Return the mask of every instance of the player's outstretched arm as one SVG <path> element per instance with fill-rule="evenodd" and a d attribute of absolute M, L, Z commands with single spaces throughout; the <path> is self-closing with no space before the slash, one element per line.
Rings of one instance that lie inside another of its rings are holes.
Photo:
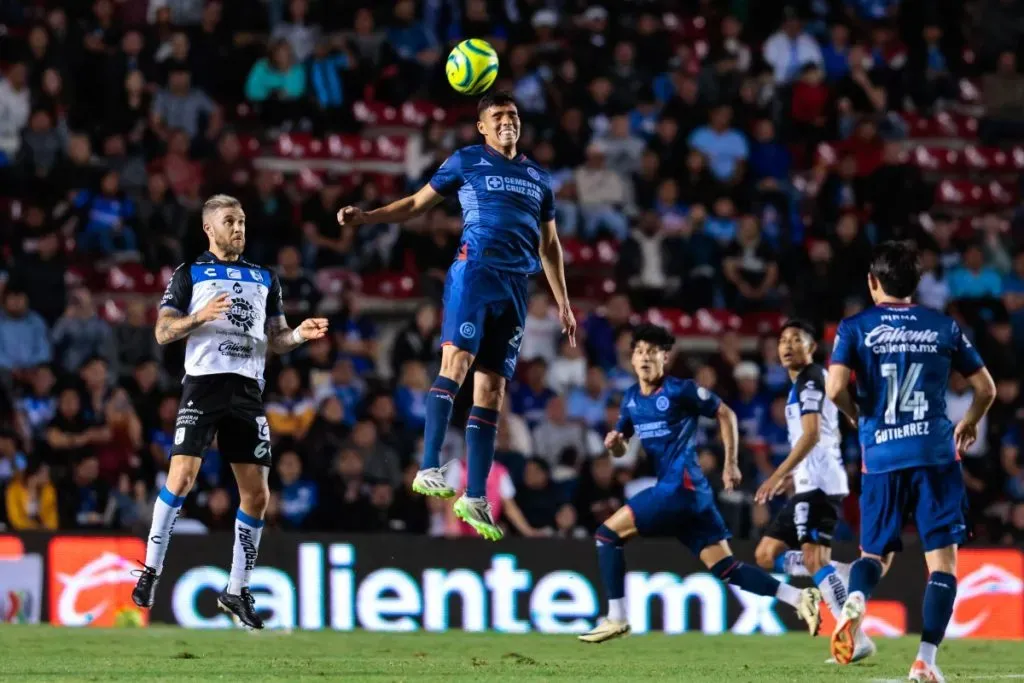
<path fill-rule="evenodd" d="M 829 367 L 826 382 L 826 393 L 828 397 L 837 407 L 840 411 L 856 424 L 859 418 L 859 410 L 849 390 L 849 386 L 851 374 L 850 367 L 834 362 Z"/>
<path fill-rule="evenodd" d="M 285 354 L 306 342 L 324 337 L 328 329 L 328 320 L 324 318 L 310 318 L 305 320 L 297 327 L 293 329 L 289 328 L 284 315 L 276 315 L 267 320 L 267 336 L 268 348 L 273 352 L 279 354 Z"/>
<path fill-rule="evenodd" d="M 155 337 L 159 345 L 164 345 L 182 339 L 206 322 L 215 320 L 225 314 L 231 305 L 227 293 L 222 293 L 210 301 L 201 309 L 191 314 L 187 314 L 171 307 L 162 307 L 159 311 L 155 329 Z"/>
<path fill-rule="evenodd" d="M 568 335 L 571 345 L 575 346 L 576 321 L 570 305 L 565 276 L 564 261 L 562 248 L 558 236 L 555 220 L 541 221 L 541 237 L 539 253 L 544 272 L 559 309 L 559 315 L 564 333 Z"/>
<path fill-rule="evenodd" d="M 735 412 L 722 401 L 717 410 L 716 415 L 719 425 L 724 451 L 723 483 L 726 491 L 731 491 L 742 482 L 742 476 L 738 464 L 738 421 Z"/>
<path fill-rule="evenodd" d="M 441 202 L 444 197 L 436 191 L 428 184 L 415 193 L 384 206 L 370 211 L 365 211 L 354 206 L 347 206 L 338 211 L 337 220 L 341 226 L 357 226 L 363 224 L 392 223 L 400 223 L 416 217 L 424 213 Z"/>

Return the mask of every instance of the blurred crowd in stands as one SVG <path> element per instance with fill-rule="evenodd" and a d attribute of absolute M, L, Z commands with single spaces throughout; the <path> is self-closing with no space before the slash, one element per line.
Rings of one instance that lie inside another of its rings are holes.
<path fill-rule="evenodd" d="M 240 197 L 248 217 L 247 258 L 277 266 L 292 324 L 316 310 L 331 316 L 331 337 L 268 363 L 267 406 L 275 453 L 268 526 L 285 529 L 464 534 L 445 508 L 412 494 L 427 392 L 439 359 L 440 291 L 460 236 L 459 207 L 450 203 L 409 224 L 340 229 L 333 215 L 346 202 L 371 208 L 419 187 L 455 147 L 477 143 L 474 103 L 451 92 L 443 76 L 444 55 L 462 37 L 485 37 L 502 55 L 498 86 L 516 94 L 524 124 L 521 148 L 553 172 L 559 226 L 570 261 L 570 289 L 581 320 L 580 348 L 565 343 L 541 281 L 530 303 L 518 378 L 507 391 L 491 488 L 499 513 L 519 534 L 575 536 L 592 531 L 650 477 L 641 452 L 612 462 L 600 444 L 630 383 L 629 326 L 646 317 L 696 332 L 681 338 L 671 368 L 726 397 L 740 417 L 744 490 L 719 496 L 736 535 L 757 537 L 773 511 L 752 504 L 750 493 L 788 452 L 782 398 L 790 383 L 775 354 L 775 324 L 796 313 L 820 326 L 824 361 L 835 321 L 868 305 L 864 274 L 872 243 L 889 238 L 915 238 L 924 251 L 920 303 L 949 311 L 962 321 L 998 381 L 998 398 L 964 464 L 977 538 L 991 543 L 1024 543 L 1024 418 L 1020 390 L 1024 344 L 1024 222 L 1018 179 L 1024 157 L 1024 78 L 1017 66 L 1024 39 L 1024 5 L 1016 0 L 819 0 L 789 4 L 717 0 L 624 0 L 599 4 L 577 0 L 397 0 L 388 3 L 303 0 L 0 0 L 0 468 L 0 522 L 12 529 L 142 529 L 167 468 L 181 376 L 182 344 L 159 348 L 151 335 L 157 295 L 169 269 L 206 249 L 197 213 L 204 196 L 222 191 Z M 236 495 L 214 442 L 177 531 L 231 529 Z M 700 433 L 700 460 L 717 488 L 721 450 L 712 424 Z M 951 418 L 958 419 L 970 402 L 966 383 L 954 377 L 947 400 Z M 465 444 L 457 427 L 444 447 L 457 481 Z M 400 276 L 403 293 L 359 289 L 383 274 Z M 860 450 L 852 432 L 843 445 L 855 491 Z M 856 496 L 851 496 L 839 537 L 852 539 L 857 528 Z M 461 393 L 454 425 L 464 420 L 469 387 Z M 410 103 L 428 113 L 409 129 Z M 134 290 L 117 279 L 157 284 Z"/>

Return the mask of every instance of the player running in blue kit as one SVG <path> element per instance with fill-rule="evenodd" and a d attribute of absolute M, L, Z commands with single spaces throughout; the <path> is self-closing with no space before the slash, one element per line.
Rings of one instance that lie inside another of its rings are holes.
<path fill-rule="evenodd" d="M 459 149 L 442 164 L 427 185 L 414 194 L 380 208 L 366 212 L 351 206 L 339 210 L 338 221 L 342 226 L 402 222 L 422 214 L 455 193 L 461 205 L 464 225 L 459 252 L 448 272 L 443 303 L 441 370 L 428 395 L 422 468 L 414 480 L 413 489 L 422 494 L 450 499 L 456 492 L 446 481 L 439 456 L 456 395 L 476 360 L 472 408 L 467 422 L 468 478 L 466 493 L 454 504 L 454 513 L 488 540 L 499 540 L 504 533 L 494 520 L 485 496 L 486 482 L 493 459 L 498 418 L 507 380 L 514 375 L 526 318 L 528 277 L 543 269 L 558 306 L 563 331 L 574 346 L 576 325 L 566 289 L 562 251 L 556 230 L 554 200 L 549 173 L 517 151 L 521 123 L 513 96 L 495 91 L 479 101 L 477 127 L 485 143 Z"/>
<path fill-rule="evenodd" d="M 895 552 L 902 549 L 901 532 L 906 521 L 912 517 L 920 535 L 930 576 L 924 594 L 922 640 L 908 680 L 941 683 L 945 680 L 934 658 L 952 614 L 957 587 L 957 547 L 967 539 L 966 496 L 959 455 L 976 440 L 978 424 L 994 400 L 996 387 L 981 358 L 952 318 L 910 302 L 920 277 L 917 248 L 911 242 L 886 242 L 876 247 L 867 280 L 875 306 L 839 323 L 826 386 L 827 395 L 845 415 L 858 420 L 863 459 L 860 505 L 862 557 L 851 565 L 848 596 L 831 640 L 832 654 L 840 664 L 849 663 L 871 593 L 890 566 Z M 955 429 L 946 415 L 945 394 L 951 370 L 966 377 L 974 390 L 971 407 Z M 856 399 L 848 388 L 851 373 L 856 373 Z"/>
<path fill-rule="evenodd" d="M 677 537 L 721 580 L 758 595 L 774 596 L 796 608 L 812 635 L 816 635 L 821 623 L 819 608 L 822 597 L 817 588 L 800 589 L 780 582 L 762 569 L 734 560 L 728 541 L 731 535 L 716 507 L 711 488 L 698 463 L 693 441 L 699 417 L 718 418 L 725 454 L 723 479 L 726 490 L 731 490 L 742 481 L 737 462 L 737 421 L 735 413 L 710 391 L 690 381 L 665 376 L 665 363 L 676 339 L 664 328 L 647 324 L 636 328 L 632 343 L 632 364 L 639 380 L 623 396 L 618 424 L 605 438 L 605 445 L 615 458 L 624 455 L 629 437 L 638 437 L 648 458 L 652 459 L 658 483 L 632 497 L 595 531 L 600 572 L 609 602 L 608 615 L 593 630 L 578 637 L 582 642 L 599 643 L 630 633 L 625 594 L 625 574 L 624 543 L 633 536 L 667 535 Z"/>

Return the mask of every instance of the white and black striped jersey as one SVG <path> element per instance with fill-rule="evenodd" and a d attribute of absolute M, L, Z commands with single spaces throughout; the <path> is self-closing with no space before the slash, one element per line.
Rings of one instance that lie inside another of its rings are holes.
<path fill-rule="evenodd" d="M 825 370 L 821 365 L 811 364 L 803 369 L 794 381 L 787 399 L 786 414 L 788 437 L 791 447 L 796 444 L 803 434 L 802 416 L 811 413 L 820 414 L 819 441 L 807 456 L 793 471 L 795 490 L 797 494 L 819 489 L 828 495 L 845 495 L 849 493 L 847 474 L 843 465 L 840 448 L 841 438 L 838 408 L 825 394 Z"/>
<path fill-rule="evenodd" d="M 193 263 L 180 265 L 172 276 L 161 302 L 161 307 L 171 307 L 187 315 L 196 312 L 221 293 L 229 293 L 231 306 L 226 315 L 220 319 L 201 325 L 188 336 L 184 370 L 190 376 L 232 373 L 257 380 L 262 388 L 267 346 L 266 324 L 269 317 L 284 315 L 280 283 L 274 272 L 242 259 L 233 262 L 221 261 L 207 250 Z"/>

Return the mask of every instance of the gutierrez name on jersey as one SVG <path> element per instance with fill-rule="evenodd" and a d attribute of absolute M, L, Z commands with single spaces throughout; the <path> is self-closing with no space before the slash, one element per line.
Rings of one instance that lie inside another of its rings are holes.
<path fill-rule="evenodd" d="M 825 370 L 821 365 L 811 364 L 802 370 L 794 382 L 787 398 L 786 415 L 788 438 L 791 448 L 803 435 L 802 415 L 820 414 L 819 441 L 802 462 L 795 467 L 792 473 L 796 494 L 819 489 L 828 495 L 847 495 L 849 491 L 847 475 L 841 459 L 839 413 L 835 404 L 825 396 Z"/>
<path fill-rule="evenodd" d="M 221 293 L 228 293 L 231 307 L 223 318 L 203 324 L 188 335 L 185 359 L 185 372 L 190 376 L 230 373 L 238 374 L 258 381 L 262 387 L 267 348 L 266 323 L 269 316 L 284 315 L 280 286 L 277 276 L 267 269 L 241 259 L 234 262 L 220 261 L 207 251 L 193 263 L 180 265 L 172 276 L 161 302 L 161 307 L 170 307 L 186 314 L 196 313 Z"/>

